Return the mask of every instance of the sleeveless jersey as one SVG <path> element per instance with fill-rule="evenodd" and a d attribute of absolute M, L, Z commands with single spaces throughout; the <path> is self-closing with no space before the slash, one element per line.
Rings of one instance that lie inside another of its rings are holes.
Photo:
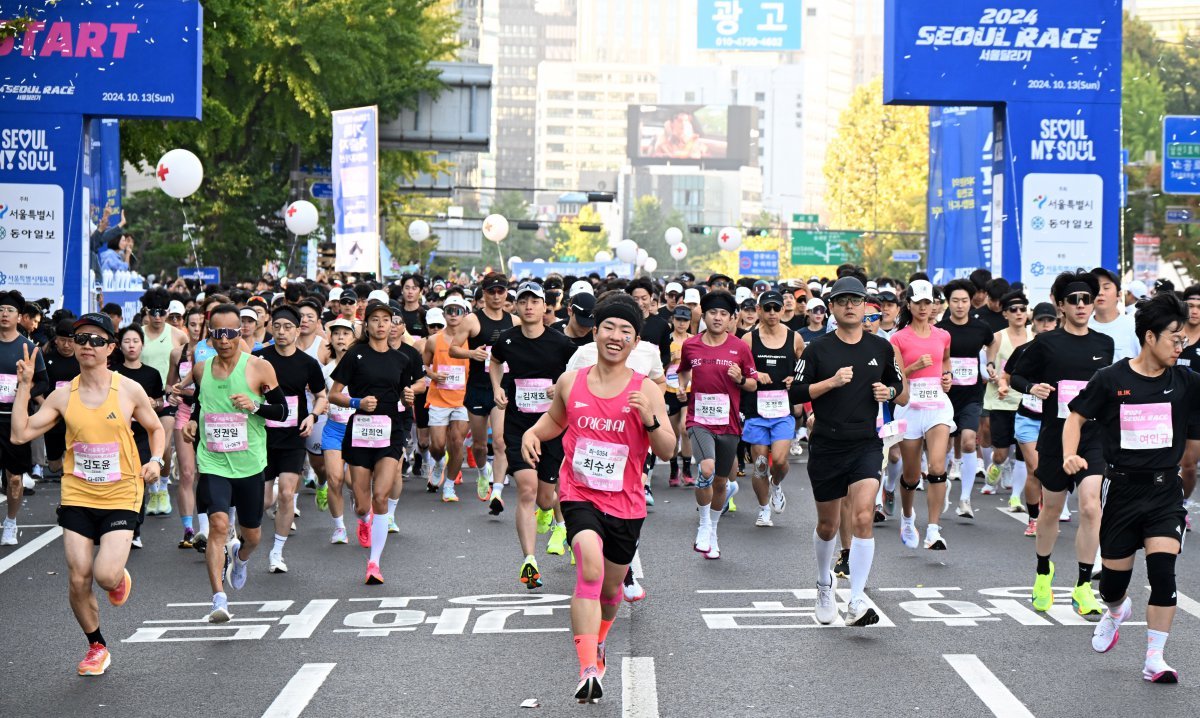
<path fill-rule="evenodd" d="M 445 338 L 444 332 L 438 332 L 432 339 L 434 346 L 432 371 L 447 375 L 444 383 L 431 382 L 426 393 L 426 405 L 441 408 L 456 408 L 464 406 L 466 385 L 469 376 L 474 374 L 474 369 L 468 367 L 475 363 L 470 360 L 452 358 L 449 353 L 449 345 Z"/>
<path fill-rule="evenodd" d="M 261 394 L 251 389 L 246 380 L 246 366 L 252 355 L 242 352 L 236 365 L 227 378 L 219 379 L 212 374 L 212 360 L 205 363 L 203 376 L 199 388 L 201 414 L 198 421 L 197 466 L 199 472 L 234 479 L 249 477 L 261 473 L 267 464 L 265 419 L 235 407 L 230 397 L 234 394 L 243 394 L 260 403 L 264 400 Z"/>
<path fill-rule="evenodd" d="M 115 509 L 139 511 L 142 503 L 144 488 L 139 454 L 135 443 L 129 417 L 123 415 L 118 398 L 121 375 L 112 371 L 109 392 L 99 407 L 91 408 L 85 405 L 79 395 L 79 376 L 71 380 L 69 397 L 64 419 L 66 448 L 61 486 L 61 503 L 65 506 L 78 506 L 99 509 Z"/>
<path fill-rule="evenodd" d="M 482 347 L 488 350 L 489 356 L 491 347 L 501 332 L 513 326 L 511 316 L 503 313 L 500 320 L 494 320 L 488 317 L 484 310 L 480 309 L 473 312 L 478 318 L 481 330 L 477 336 L 468 338 L 468 349 L 473 350 Z M 489 374 L 490 360 L 486 362 L 479 362 L 472 359 L 469 364 L 468 385 L 475 388 L 491 391 L 491 382 Z"/>
<path fill-rule="evenodd" d="M 1010 388 L 1006 399 L 1002 400 L 999 398 L 997 386 L 994 382 L 988 382 L 985 392 L 983 407 L 988 410 L 1016 411 L 1023 399 L 1023 395 Z M 1006 328 L 1000 332 L 1001 338 L 995 361 L 995 370 L 999 376 L 1003 372 L 1004 366 L 1015 350 Z M 1033 335 L 1029 327 L 1025 327 L 1026 343 L 1031 340 Z"/>
<path fill-rule="evenodd" d="M 141 358 L 142 362 L 158 371 L 165 382 L 170 366 L 170 357 L 175 346 L 174 339 L 176 330 L 168 324 L 164 326 L 162 331 L 157 338 L 151 339 L 147 333 Z"/>
<path fill-rule="evenodd" d="M 791 407 L 784 381 L 789 376 L 793 374 L 798 358 L 795 354 L 795 333 L 789 328 L 785 327 L 786 337 L 784 345 L 777 349 L 768 348 L 761 340 L 760 329 L 755 329 L 750 332 L 752 352 L 756 369 L 760 376 L 764 374 L 770 377 L 770 383 L 755 392 L 742 392 L 741 411 L 746 419 L 755 418 L 777 419 L 791 416 Z"/>

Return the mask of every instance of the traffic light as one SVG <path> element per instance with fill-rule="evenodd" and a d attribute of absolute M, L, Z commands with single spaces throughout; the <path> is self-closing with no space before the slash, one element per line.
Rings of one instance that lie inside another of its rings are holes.
<path fill-rule="evenodd" d="M 769 230 L 765 228 L 752 228 L 747 231 L 746 235 L 749 237 L 765 237 L 769 235 Z"/>
<path fill-rule="evenodd" d="M 694 234 L 711 235 L 713 229 L 709 226 L 703 225 L 690 225 L 689 228 L 690 233 Z"/>

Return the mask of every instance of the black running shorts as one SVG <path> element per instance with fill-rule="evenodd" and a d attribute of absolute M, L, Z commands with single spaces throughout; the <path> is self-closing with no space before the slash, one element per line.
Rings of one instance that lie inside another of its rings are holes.
<path fill-rule="evenodd" d="M 1102 490 L 1102 515 L 1099 533 L 1102 558 L 1113 560 L 1129 557 L 1142 548 L 1147 538 L 1166 537 L 1178 540 L 1183 545 L 1186 511 L 1183 507 L 1184 498 L 1182 481 L 1176 469 L 1139 477 L 1139 481 L 1129 478 L 1105 478 Z"/>
<path fill-rule="evenodd" d="M 634 519 L 622 519 L 603 513 L 590 502 L 582 501 L 567 501 L 560 504 L 566 525 L 568 545 L 573 545 L 575 536 L 586 530 L 595 531 L 601 538 L 603 555 L 606 560 L 618 565 L 630 565 L 637 550 L 644 518 Z"/>

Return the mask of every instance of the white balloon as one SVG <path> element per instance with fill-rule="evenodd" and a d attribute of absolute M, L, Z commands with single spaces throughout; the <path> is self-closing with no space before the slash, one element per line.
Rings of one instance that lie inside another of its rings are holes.
<path fill-rule="evenodd" d="M 624 239 L 616 245 L 616 256 L 623 262 L 632 263 L 636 262 L 639 247 L 635 241 L 630 239 Z"/>
<path fill-rule="evenodd" d="M 735 251 L 741 246 L 742 238 L 740 231 L 733 227 L 723 227 L 718 235 L 718 244 L 722 250 L 729 251 Z"/>
<path fill-rule="evenodd" d="M 501 242 L 507 237 L 509 230 L 509 222 L 504 216 L 497 214 L 493 214 L 485 217 L 482 227 L 483 235 L 490 241 L 497 243 Z"/>
<path fill-rule="evenodd" d="M 676 227 L 669 227 L 665 232 L 665 240 L 668 245 L 673 246 L 683 242 L 683 234 L 682 230 Z"/>
<path fill-rule="evenodd" d="M 654 257 L 649 257 L 644 263 L 642 268 L 645 272 L 650 273 L 656 271 L 657 267 L 657 261 Z"/>
<path fill-rule="evenodd" d="M 429 223 L 422 219 L 415 219 L 408 227 L 408 232 L 410 239 L 419 243 L 424 241 L 430 237 L 431 231 Z"/>
<path fill-rule="evenodd" d="M 688 251 L 686 245 L 682 243 L 670 246 L 670 254 L 676 261 L 684 259 L 687 255 Z"/>
<path fill-rule="evenodd" d="M 319 226 L 319 214 L 317 209 L 312 203 L 305 200 L 299 200 L 289 205 L 285 211 L 285 224 L 291 233 L 300 236 L 306 235 L 314 231 Z"/>
<path fill-rule="evenodd" d="M 642 248 L 637 249 L 635 262 L 638 267 L 642 267 L 649 258 L 648 252 Z"/>
<path fill-rule="evenodd" d="M 604 250 L 599 250 L 594 256 L 594 261 L 599 262 L 608 262 L 612 260 L 613 255 L 609 252 Z"/>
<path fill-rule="evenodd" d="M 155 173 L 158 185 L 165 193 L 174 198 L 180 199 L 188 197 L 197 191 L 202 183 L 204 174 L 202 165 L 198 157 L 187 149 L 174 149 L 164 154 L 156 166 Z"/>
<path fill-rule="evenodd" d="M 515 263 L 521 263 L 525 260 L 517 256 L 513 256 L 508 259 L 509 266 Z"/>
<path fill-rule="evenodd" d="M 541 264 L 545 263 L 545 260 L 541 258 L 535 258 L 532 263 Z"/>

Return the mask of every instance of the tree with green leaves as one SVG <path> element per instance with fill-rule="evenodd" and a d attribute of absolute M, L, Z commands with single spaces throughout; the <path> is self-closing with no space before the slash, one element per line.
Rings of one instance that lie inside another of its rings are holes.
<path fill-rule="evenodd" d="M 647 251 L 649 257 L 654 257 L 661 269 L 674 266 L 665 237 L 666 230 L 670 227 L 677 227 L 687 235 L 688 227 L 686 220 L 680 211 L 676 210 L 669 213 L 665 211 L 660 200 L 656 196 L 646 195 L 635 199 L 626 238 L 634 240 L 639 246 Z"/>

